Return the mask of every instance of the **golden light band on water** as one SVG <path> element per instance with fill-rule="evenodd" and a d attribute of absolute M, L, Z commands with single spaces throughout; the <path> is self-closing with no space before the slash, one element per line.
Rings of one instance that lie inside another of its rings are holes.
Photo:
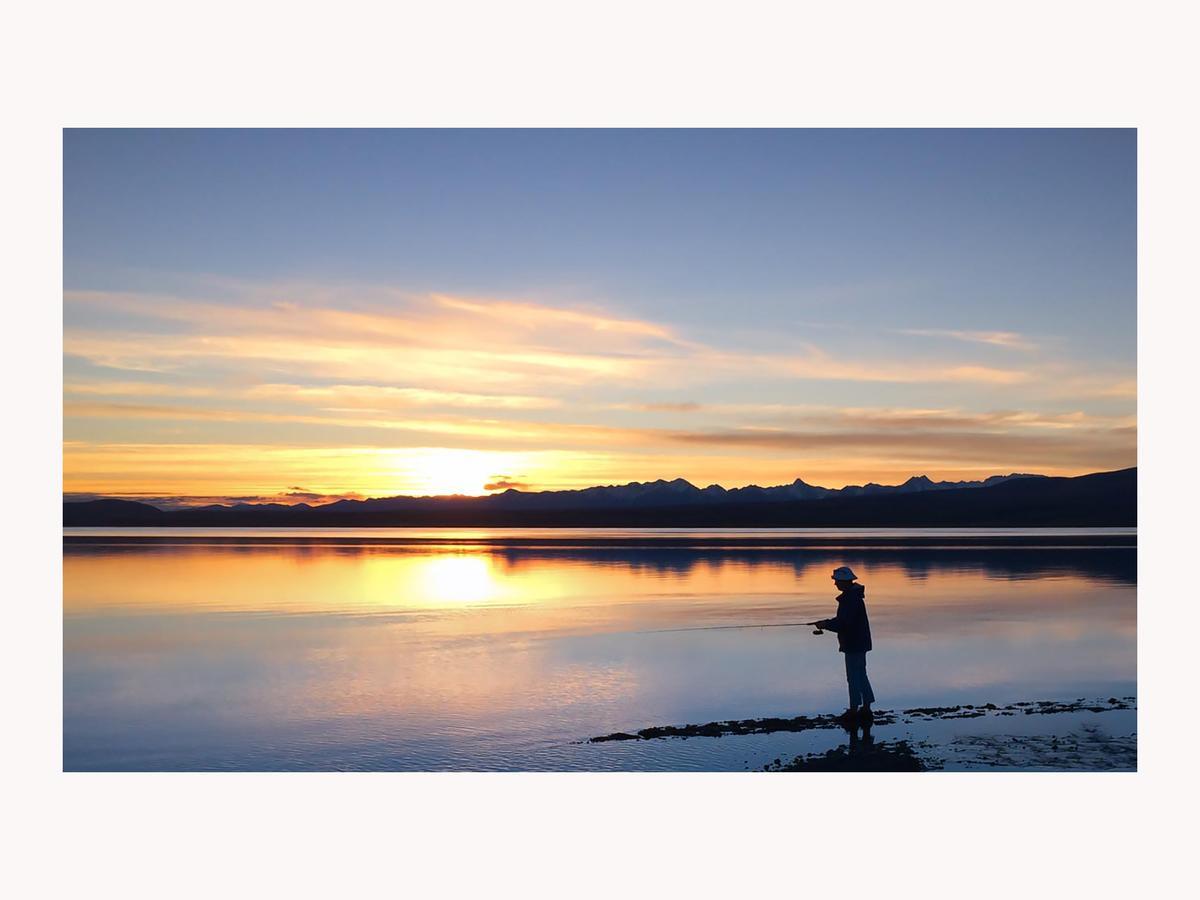
<path fill-rule="evenodd" d="M 491 558 L 481 555 L 456 554 L 425 558 L 418 569 L 419 574 L 417 582 L 423 595 L 435 602 L 451 604 L 470 604 L 486 602 L 502 596 L 505 592 L 504 585 L 493 575 Z"/>

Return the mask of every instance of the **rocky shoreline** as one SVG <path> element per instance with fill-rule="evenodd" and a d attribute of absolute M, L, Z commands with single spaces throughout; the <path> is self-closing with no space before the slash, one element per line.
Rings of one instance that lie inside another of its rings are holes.
<path fill-rule="evenodd" d="M 871 725 L 880 726 L 902 723 L 909 724 L 916 720 L 977 718 L 987 716 L 1044 715 L 1086 711 L 1096 713 L 1136 708 L 1136 697 L 1111 697 L 1106 700 L 1089 700 L 1082 698 L 1072 701 L 1023 701 L 1002 706 L 989 703 L 977 705 L 969 704 L 940 707 L 918 707 L 898 711 L 876 710 Z M 740 720 L 731 720 L 679 726 L 654 726 L 631 732 L 617 732 L 590 738 L 587 743 L 672 738 L 715 737 L 783 732 L 799 732 L 811 729 L 846 728 L 848 723 L 837 715 L 823 714 L 812 716 L 798 716 L 790 718 L 770 717 Z"/>
<path fill-rule="evenodd" d="M 1075 730 L 1057 734 L 958 734 L 941 743 L 891 735 L 885 740 L 876 740 L 871 730 L 876 727 L 915 726 L 907 731 L 920 734 L 922 725 L 937 721 L 1074 714 L 1094 714 L 1136 709 L 1136 697 L 1125 698 L 1020 701 L 1004 705 L 986 703 L 876 711 L 870 722 L 828 714 L 718 721 L 699 724 L 652 726 L 633 732 L 616 732 L 591 738 L 586 743 L 601 743 L 796 733 L 813 730 L 845 730 L 849 742 L 823 752 L 798 755 L 788 761 L 780 757 L 762 766 L 761 771 L 782 772 L 812 771 L 913 772 L 951 768 L 970 769 L 1136 770 L 1136 734 L 1109 736 L 1092 724 L 1075 722 Z"/>

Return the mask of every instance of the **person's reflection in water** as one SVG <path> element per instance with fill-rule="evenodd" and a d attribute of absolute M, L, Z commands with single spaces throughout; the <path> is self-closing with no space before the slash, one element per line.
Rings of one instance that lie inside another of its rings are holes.
<path fill-rule="evenodd" d="M 851 722 L 860 719 L 869 722 L 873 716 L 871 705 L 875 698 L 866 670 L 866 653 L 872 650 L 871 632 L 864 599 L 865 587 L 856 583 L 857 576 L 848 566 L 840 566 L 833 571 L 832 577 L 839 590 L 837 615 L 833 618 L 816 622 L 817 629 L 833 631 L 838 634 L 839 650 L 844 655 L 849 694 L 849 707 L 842 715 L 843 720 Z"/>
<path fill-rule="evenodd" d="M 849 736 L 848 754 L 853 762 L 864 762 L 871 756 L 874 749 L 874 738 L 871 731 L 872 725 L 870 720 L 847 722 L 844 726 Z"/>

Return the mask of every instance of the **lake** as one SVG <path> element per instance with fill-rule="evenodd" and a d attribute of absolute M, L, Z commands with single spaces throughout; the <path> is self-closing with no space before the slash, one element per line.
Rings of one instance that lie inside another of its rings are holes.
<path fill-rule="evenodd" d="M 841 711 L 846 705 L 844 672 L 835 636 L 789 625 L 834 615 L 833 567 L 849 564 L 865 585 L 875 647 L 867 661 L 879 709 L 1136 697 L 1136 537 L 1131 529 L 971 530 L 764 530 L 594 529 L 565 532 L 545 529 L 67 529 L 64 533 L 64 770 L 743 770 L 836 747 L 847 735 L 834 731 L 588 743 L 591 737 L 652 726 Z M 877 735 L 927 742 L 945 768 L 1129 768 L 1136 750 L 1136 709 L 994 716 L 880 726 Z M 1094 763 L 1101 756 L 992 755 L 999 739 L 1064 742 L 1081 736 L 1098 746 L 1126 748 L 1116 763 Z"/>

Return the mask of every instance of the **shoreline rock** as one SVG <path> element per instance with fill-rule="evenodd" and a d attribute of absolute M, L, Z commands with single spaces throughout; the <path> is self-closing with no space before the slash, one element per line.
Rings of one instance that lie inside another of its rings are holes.
<path fill-rule="evenodd" d="M 879 710 L 874 713 L 872 725 L 910 724 L 915 721 L 978 718 L 986 716 L 1045 715 L 1084 711 L 1096 713 L 1136 708 L 1136 697 L 1110 698 L 1106 700 L 1089 700 L 1082 698 L 1071 701 L 1022 701 L 1002 706 L 991 703 L 933 707 L 917 707 L 899 711 Z M 633 732 L 618 732 L 589 738 L 587 743 L 678 738 L 735 736 L 784 732 L 801 732 L 806 730 L 848 728 L 860 723 L 850 723 L 831 713 L 809 716 L 802 715 L 790 718 L 776 717 L 720 721 L 679 726 L 652 726 Z"/>

